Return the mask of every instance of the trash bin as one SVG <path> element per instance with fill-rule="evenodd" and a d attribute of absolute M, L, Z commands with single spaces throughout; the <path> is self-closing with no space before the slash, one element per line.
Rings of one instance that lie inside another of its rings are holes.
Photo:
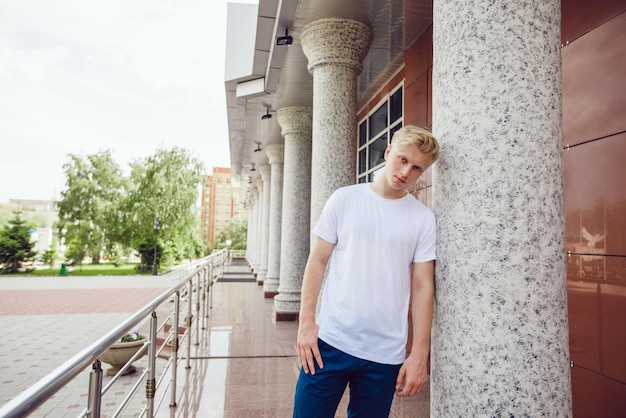
<path fill-rule="evenodd" d="M 60 273 L 61 276 L 67 276 L 67 269 L 66 264 L 62 264 L 61 266 Z"/>

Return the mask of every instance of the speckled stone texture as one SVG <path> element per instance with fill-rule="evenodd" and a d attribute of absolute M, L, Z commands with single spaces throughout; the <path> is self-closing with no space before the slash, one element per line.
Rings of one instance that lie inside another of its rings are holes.
<path fill-rule="evenodd" d="M 257 282 L 259 282 L 258 274 L 261 267 L 262 238 L 262 223 L 263 193 L 264 185 L 262 180 L 259 176 L 254 182 L 258 190 L 258 194 L 256 203 L 255 238 L 255 261 L 254 270 L 257 278 Z M 259 283 L 262 285 L 262 282 Z"/>
<path fill-rule="evenodd" d="M 264 150 L 267 155 L 271 170 L 271 182 L 269 218 L 268 259 L 268 270 L 263 284 L 264 296 L 267 298 L 273 298 L 277 293 L 279 283 L 280 263 L 281 230 L 283 181 L 283 160 L 284 146 L 281 144 L 272 144 L 266 146 Z"/>
<path fill-rule="evenodd" d="M 431 413 L 433 417 L 566 417 L 572 415 L 569 367 L 564 231 L 561 110 L 560 5 L 556 0 L 513 2 L 434 0 L 433 132 L 441 143 L 441 158 L 434 168 L 433 205 L 438 221 L 438 253 L 432 347 Z"/>
<path fill-rule="evenodd" d="M 251 198 L 250 197 L 246 203 L 247 211 L 247 229 L 246 248 L 246 252 L 245 259 L 249 264 L 252 257 L 252 240 L 253 218 L 253 210 Z"/>
<path fill-rule="evenodd" d="M 280 273 L 278 293 L 274 299 L 274 306 L 277 320 L 293 320 L 297 319 L 300 306 L 300 300 L 302 280 L 309 251 L 310 226 L 309 222 L 310 204 L 310 195 L 312 109 L 307 107 L 290 107 L 279 109 L 277 113 L 278 122 L 281 127 L 284 138 L 284 170 L 283 193 L 282 226 L 280 265 Z"/>
<path fill-rule="evenodd" d="M 258 190 L 255 184 L 252 184 L 250 188 L 250 219 L 248 225 L 248 236 L 249 236 L 247 244 L 246 259 L 253 270 L 256 268 L 257 252 L 257 235 L 256 231 L 258 223 L 257 221 L 258 217 L 257 215 L 258 203 Z"/>
<path fill-rule="evenodd" d="M 267 274 L 268 266 L 269 232 L 269 216 L 270 208 L 271 186 L 271 168 L 269 165 L 259 166 L 259 170 L 263 183 L 261 205 L 260 233 L 261 237 L 259 251 L 260 249 L 260 265 L 257 278 L 258 284 L 263 284 Z"/>
<path fill-rule="evenodd" d="M 344 19 L 321 19 L 303 26 L 301 42 L 303 50 L 308 60 L 308 68 L 313 76 L 313 124 L 312 155 L 311 204 L 311 227 L 315 224 L 327 199 L 337 188 L 355 183 L 355 164 L 357 128 L 356 113 L 357 90 L 356 79 L 362 70 L 362 62 L 368 51 L 372 37 L 372 31 L 366 24 L 357 21 Z"/>

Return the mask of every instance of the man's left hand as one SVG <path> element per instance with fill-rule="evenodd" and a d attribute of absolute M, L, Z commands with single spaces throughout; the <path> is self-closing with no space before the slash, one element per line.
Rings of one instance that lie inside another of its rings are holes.
<path fill-rule="evenodd" d="M 400 368 L 396 382 L 396 392 L 398 396 L 413 396 L 421 392 L 425 387 L 428 381 L 428 377 L 426 363 L 418 361 L 416 358 L 409 356 Z"/>

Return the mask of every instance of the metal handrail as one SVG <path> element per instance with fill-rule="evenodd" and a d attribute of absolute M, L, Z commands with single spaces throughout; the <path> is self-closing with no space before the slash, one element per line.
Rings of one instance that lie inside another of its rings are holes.
<path fill-rule="evenodd" d="M 215 267 L 222 268 L 226 259 L 226 250 L 221 250 L 206 257 L 193 265 L 193 270 L 184 276 L 183 280 L 151 301 L 126 320 L 84 349 L 72 357 L 56 369 L 19 394 L 0 408 L 0 418 L 17 418 L 26 416 L 31 413 L 56 393 L 62 389 L 89 366 L 92 365 L 94 369 L 99 368 L 101 355 L 111 346 L 131 331 L 147 317 L 155 314 L 158 307 L 186 288 L 191 305 L 192 288 L 190 284 L 193 278 L 207 270 L 211 273 L 208 281 L 209 286 L 216 280 Z M 96 385 L 96 390 L 90 389 L 90 397 L 102 395 L 102 382 L 100 373 L 100 385 Z M 149 344 L 156 345 L 156 330 L 152 330 Z M 186 332 L 191 333 L 191 307 L 190 305 L 188 317 L 190 320 Z M 156 350 L 152 348 L 150 355 L 155 356 Z M 178 338 L 176 325 L 174 338 Z M 177 350 L 172 350 L 172 355 L 176 355 Z M 191 334 L 187 345 L 191 345 Z M 192 319 L 198 321 L 197 314 Z M 169 389 L 175 391 L 175 387 Z M 174 321 L 177 326 L 178 320 Z"/>

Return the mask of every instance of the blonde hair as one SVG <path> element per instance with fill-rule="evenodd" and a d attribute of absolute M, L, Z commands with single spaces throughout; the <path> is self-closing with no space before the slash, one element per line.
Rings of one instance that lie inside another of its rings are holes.
<path fill-rule="evenodd" d="M 414 145 L 418 147 L 420 151 L 431 156 L 433 164 L 438 159 L 439 155 L 439 145 L 437 139 L 429 132 L 416 126 L 408 125 L 401 128 L 394 133 L 391 144 L 393 148 L 400 148 L 409 145 Z"/>

